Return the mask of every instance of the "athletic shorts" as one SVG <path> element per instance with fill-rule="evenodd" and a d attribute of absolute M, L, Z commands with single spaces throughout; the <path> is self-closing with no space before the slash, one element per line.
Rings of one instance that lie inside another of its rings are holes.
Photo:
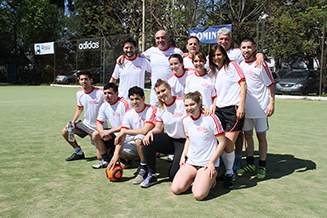
<path fill-rule="evenodd" d="M 126 154 L 128 155 L 135 156 L 139 156 L 138 153 L 135 141 L 137 139 L 139 139 L 143 141 L 143 140 L 145 136 L 146 135 L 139 134 L 134 137 L 134 140 L 129 141 L 125 141 L 124 145 L 122 147 L 121 152 Z"/>
<path fill-rule="evenodd" d="M 114 142 L 116 135 L 113 133 L 112 133 L 109 135 L 113 138 L 107 141 L 104 141 L 105 146 L 107 149 L 111 149 L 111 148 L 115 147 Z M 105 128 L 105 130 L 109 130 L 111 128 Z"/>
<path fill-rule="evenodd" d="M 187 163 L 187 165 L 189 165 L 193 167 L 197 170 L 201 170 L 199 169 L 206 167 L 204 166 L 198 166 Z M 218 174 L 218 171 L 219 167 L 215 167 L 215 169 L 217 172 Z"/>
<path fill-rule="evenodd" d="M 241 132 L 243 128 L 244 120 L 244 116 L 241 120 L 237 119 L 236 113 L 238 106 L 234 105 L 235 106 L 231 106 L 220 108 L 217 107 L 215 113 L 218 117 L 220 121 L 225 132 Z"/>
<path fill-rule="evenodd" d="M 268 122 L 268 118 L 266 117 L 262 117 L 264 118 L 245 118 L 243 129 L 244 132 L 249 132 L 253 130 L 255 127 L 256 133 L 262 133 L 266 132 L 269 128 Z"/>
<path fill-rule="evenodd" d="M 90 136 L 91 140 L 91 144 L 95 145 L 94 144 L 92 137 L 92 134 L 95 130 L 92 129 L 87 126 L 80 120 L 73 125 L 75 125 L 75 129 L 79 131 L 81 133 L 77 134 L 77 135 L 82 138 L 83 138 L 88 135 Z"/>

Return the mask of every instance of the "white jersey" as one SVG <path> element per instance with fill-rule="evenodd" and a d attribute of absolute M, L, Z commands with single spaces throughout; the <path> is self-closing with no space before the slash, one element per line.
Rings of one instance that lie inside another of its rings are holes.
<path fill-rule="evenodd" d="M 219 70 L 217 74 L 216 83 L 215 88 L 216 86 L 217 96 L 216 106 L 220 108 L 236 105 L 238 106 L 240 102 L 240 82 L 245 81 L 245 77 L 243 71 L 239 65 L 235 62 L 231 61 L 228 66 L 222 66 Z"/>
<path fill-rule="evenodd" d="M 103 90 L 99 88 L 92 87 L 91 91 L 87 93 L 82 89 L 78 90 L 76 94 L 77 102 L 77 106 L 80 108 L 84 108 L 84 118 L 83 123 L 90 128 L 96 131 L 96 127 L 97 117 L 99 109 L 103 102 L 105 102 Z M 107 127 L 107 123 L 105 121 L 104 126 Z"/>
<path fill-rule="evenodd" d="M 99 110 L 99 115 L 98 113 L 97 121 L 103 124 L 107 120 L 108 120 L 112 128 L 115 128 L 121 126 L 122 120 L 125 113 L 129 108 L 129 104 L 126 99 L 122 98 L 118 98 L 117 101 L 111 104 L 107 102 L 104 102 L 101 106 Z"/>
<path fill-rule="evenodd" d="M 188 115 L 183 118 L 183 122 L 185 133 L 190 141 L 190 145 L 187 154 L 187 159 L 186 163 L 197 166 L 204 166 L 208 164 L 217 148 L 218 144 L 216 137 L 224 134 L 224 131 L 219 119 L 214 113 L 205 117 L 202 112 L 199 117 L 199 118 L 195 119 Z M 215 164 L 215 168 L 219 166 L 219 157 Z"/>
<path fill-rule="evenodd" d="M 245 118 L 261 118 L 266 117 L 266 110 L 269 103 L 269 91 L 268 87 L 274 84 L 274 80 L 270 70 L 267 66 L 268 66 L 266 62 L 265 65 L 262 69 L 255 67 L 256 59 L 250 62 L 244 61 L 240 65 L 244 71 L 245 76 L 247 84 L 247 94 L 245 103 L 244 108 L 245 106 Z"/>
<path fill-rule="evenodd" d="M 175 75 L 177 74 L 173 74 L 168 80 L 168 82 L 171 87 L 171 93 L 173 96 L 180 97 L 184 97 L 184 92 L 186 81 L 187 76 L 193 73 L 194 73 L 194 71 L 189 69 L 184 69 L 184 71 L 182 75 L 180 76 Z"/>
<path fill-rule="evenodd" d="M 195 68 L 192 62 L 192 57 L 190 57 L 189 55 L 183 58 L 183 62 L 184 68 L 188 68 L 188 69 L 196 71 L 195 70 Z"/>
<path fill-rule="evenodd" d="M 191 74 L 186 78 L 185 95 L 189 92 L 199 91 L 200 92 L 202 96 L 203 106 L 212 109 L 213 99 L 217 97 L 216 91 L 215 90 L 215 86 L 214 82 L 211 77 L 206 74 L 200 76 L 195 72 Z"/>
<path fill-rule="evenodd" d="M 156 107 L 152 105 L 149 105 L 145 104 L 144 108 L 140 112 L 136 112 L 134 108 L 132 108 L 126 112 L 123 118 L 122 124 L 121 128 L 130 129 L 139 129 L 143 128 L 145 123 L 149 123 L 153 125 L 155 125 L 155 121 Z"/>
<path fill-rule="evenodd" d="M 170 64 L 168 59 L 170 55 L 174 54 L 178 54 L 182 55 L 183 53 L 180 49 L 172 46 L 170 46 L 165 50 L 161 50 L 157 47 L 152 47 L 148 49 L 143 53 L 140 55 L 146 57 L 151 63 L 151 67 L 152 71 L 151 76 L 151 85 L 150 104 L 153 105 L 158 106 L 158 101 L 157 96 L 154 90 L 154 86 L 157 81 L 159 78 L 166 81 L 173 75 L 173 73 L 170 68 Z"/>
<path fill-rule="evenodd" d="M 186 138 L 182 122 L 183 117 L 187 115 L 184 105 L 184 103 L 183 98 L 179 97 L 174 97 L 174 100 L 170 105 L 164 104 L 163 108 L 159 108 L 158 107 L 156 117 L 157 115 L 156 121 L 158 122 L 162 122 L 165 126 L 166 133 L 167 133 L 169 137 L 177 139 L 182 138 Z"/>
<path fill-rule="evenodd" d="M 122 97 L 129 101 L 128 91 L 131 87 L 136 86 L 140 87 L 140 88 L 144 89 L 144 85 L 145 71 L 151 72 L 151 67 L 150 63 L 146 58 L 137 56 L 133 59 L 129 59 L 125 57 L 125 59 L 122 65 L 121 66 L 117 64 L 116 64 L 112 77 L 114 80 L 120 79 L 119 88 L 119 97 Z"/>

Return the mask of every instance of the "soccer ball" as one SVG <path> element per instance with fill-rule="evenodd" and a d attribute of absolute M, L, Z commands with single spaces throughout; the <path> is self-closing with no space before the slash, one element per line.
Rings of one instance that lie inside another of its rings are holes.
<path fill-rule="evenodd" d="M 111 181 L 117 181 L 121 178 L 123 174 L 123 170 L 121 166 L 119 165 L 115 165 L 112 170 L 111 168 L 110 170 L 109 165 L 106 169 L 105 174 L 106 172 L 106 177 Z"/>

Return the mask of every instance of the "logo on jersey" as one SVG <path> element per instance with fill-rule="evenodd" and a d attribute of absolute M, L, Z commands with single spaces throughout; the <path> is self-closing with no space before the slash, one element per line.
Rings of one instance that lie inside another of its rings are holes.
<path fill-rule="evenodd" d="M 244 74 L 249 75 L 253 75 L 255 73 L 252 71 L 248 70 L 244 72 L 246 73 Z"/>
<path fill-rule="evenodd" d="M 133 66 L 133 69 L 138 70 L 142 69 L 142 67 L 140 66 Z"/>
<path fill-rule="evenodd" d="M 120 117 L 120 114 L 116 112 L 115 113 L 114 111 L 113 116 L 118 117 Z"/>
<path fill-rule="evenodd" d="M 230 75 L 230 72 L 225 72 L 220 76 L 225 77 L 226 77 Z"/>
<path fill-rule="evenodd" d="M 202 83 L 201 86 L 207 88 L 211 87 L 210 86 L 210 84 L 206 83 Z"/>
<path fill-rule="evenodd" d="M 205 127 L 198 127 L 197 130 L 199 132 L 206 132 L 207 130 L 207 128 Z"/>
<path fill-rule="evenodd" d="M 97 104 L 97 101 L 93 100 L 92 100 L 88 102 L 90 103 L 89 104 L 93 105 Z"/>
<path fill-rule="evenodd" d="M 179 112 L 176 112 L 171 116 L 175 118 L 182 117 L 183 115 L 183 114 Z"/>

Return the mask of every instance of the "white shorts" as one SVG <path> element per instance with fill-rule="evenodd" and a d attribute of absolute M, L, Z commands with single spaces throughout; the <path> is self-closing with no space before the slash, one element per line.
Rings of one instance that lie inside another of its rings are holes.
<path fill-rule="evenodd" d="M 122 147 L 121 152 L 128 155 L 135 156 L 139 156 L 136 145 L 135 141 L 136 139 L 140 139 L 142 142 L 143 140 L 145 136 L 146 135 L 138 134 L 140 135 L 136 135 L 133 140 L 129 140 L 127 139 Z"/>
<path fill-rule="evenodd" d="M 262 133 L 266 132 L 269 128 L 268 122 L 268 118 L 266 117 L 262 118 L 245 118 L 244 122 L 243 131 L 245 132 L 249 132 L 253 130 L 254 127 L 257 133 Z"/>

